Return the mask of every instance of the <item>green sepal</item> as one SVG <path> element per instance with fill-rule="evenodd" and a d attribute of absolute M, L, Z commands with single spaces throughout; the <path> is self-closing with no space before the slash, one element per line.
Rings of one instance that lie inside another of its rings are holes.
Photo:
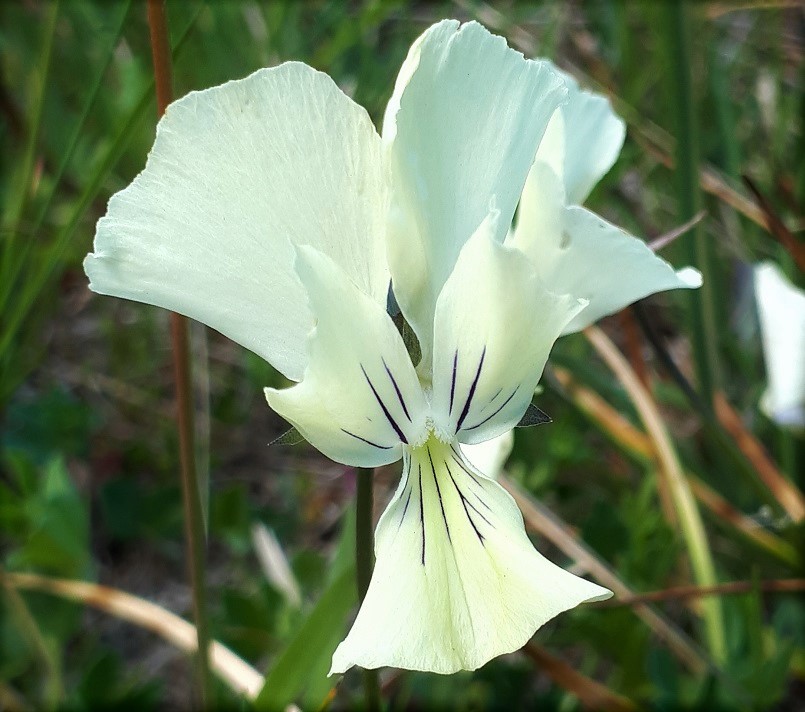
<path fill-rule="evenodd" d="M 295 427 L 292 427 L 269 443 L 269 447 L 277 445 L 295 445 L 305 441 L 305 439 Z"/>
<path fill-rule="evenodd" d="M 530 403 L 525 413 L 515 427 L 530 427 L 550 423 L 552 422 L 552 418 L 532 403 Z"/>

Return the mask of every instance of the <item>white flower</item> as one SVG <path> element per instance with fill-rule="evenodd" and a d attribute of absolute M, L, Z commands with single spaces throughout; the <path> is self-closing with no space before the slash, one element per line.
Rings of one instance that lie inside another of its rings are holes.
<path fill-rule="evenodd" d="M 509 430 L 501 435 L 479 443 L 461 445 L 460 449 L 464 455 L 475 468 L 491 479 L 496 480 L 513 448 L 514 442 L 514 430 Z"/>
<path fill-rule="evenodd" d="M 490 440 L 511 430 L 526 411 L 555 338 L 651 292 L 699 283 L 694 272 L 677 273 L 639 242 L 573 204 L 580 201 L 616 158 L 624 128 L 604 100 L 581 92 L 547 62 L 527 60 L 479 25 L 445 21 L 432 26 L 415 42 L 402 68 L 378 136 L 368 116 L 326 76 L 300 63 L 288 63 L 181 99 L 168 108 L 145 169 L 128 188 L 113 197 L 85 264 L 93 290 L 163 306 L 204 322 L 262 356 L 297 384 L 286 390 L 266 389 L 269 404 L 323 453 L 344 464 L 368 467 L 404 460 L 401 484 L 377 526 L 375 573 L 353 627 L 334 655 L 332 672 L 385 665 L 446 673 L 479 667 L 493 657 L 520 648 L 544 622 L 582 602 L 609 597 L 610 591 L 563 571 L 534 551 L 514 501 L 499 485 L 468 462 L 459 446 Z M 389 283 L 405 318 L 416 332 L 423 357 L 415 365 L 386 309 Z M 522 193 L 521 215 L 515 230 L 508 233 Z"/>
<path fill-rule="evenodd" d="M 783 427 L 805 428 L 805 293 L 790 283 L 775 264 L 765 261 L 754 268 L 755 295 L 760 319 L 761 335 L 768 380 L 768 387 L 761 400 L 761 407 L 767 415 Z"/>
<path fill-rule="evenodd" d="M 646 244 L 580 206 L 600 179 L 613 165 L 620 151 L 625 135 L 625 125 L 613 112 L 607 98 L 580 90 L 573 78 L 562 74 L 569 93 L 567 102 L 553 115 L 537 154 L 522 195 L 517 224 L 508 242 L 529 256 L 545 285 L 553 291 L 587 299 L 590 304 L 567 324 L 562 333 L 573 333 L 641 298 L 660 291 L 701 286 L 701 276 L 697 270 L 688 267 L 675 273 L 667 263 L 653 255 Z"/>

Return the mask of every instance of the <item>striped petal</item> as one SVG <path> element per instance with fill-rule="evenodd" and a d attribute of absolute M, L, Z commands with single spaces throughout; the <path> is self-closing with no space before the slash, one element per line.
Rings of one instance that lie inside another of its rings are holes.
<path fill-rule="evenodd" d="M 423 394 L 404 344 L 394 324 L 383 308 L 359 289 L 331 259 L 314 248 L 305 245 L 297 250 L 296 269 L 307 291 L 310 308 L 317 321 L 308 341 L 308 365 L 301 382 L 286 390 L 266 389 L 266 397 L 271 407 L 296 427 L 313 446 L 332 459 L 347 465 L 371 467 L 389 463 L 400 458 L 403 445 L 424 441 L 426 434 L 426 407 Z"/>
<path fill-rule="evenodd" d="M 405 316 L 416 332 L 424 355 L 419 370 L 425 373 L 430 365 L 433 316 L 438 296 L 463 246 L 486 217 L 493 196 L 501 213 L 497 239 L 504 239 L 541 138 L 552 114 L 566 94 L 563 84 L 549 63 L 528 60 L 479 24 L 447 20 L 431 26 L 412 47 L 401 70 L 386 113 L 382 132 L 390 160 L 392 192 L 388 252 L 395 294 Z"/>
<path fill-rule="evenodd" d="M 527 408 L 554 342 L 568 322 L 584 308 L 584 302 L 548 291 L 543 285 L 529 259 L 519 250 L 500 244 L 496 237 L 498 215 L 492 212 L 464 247 L 437 303 L 434 327 L 433 385 L 432 405 L 434 426 L 442 439 L 450 440 L 456 432 L 461 443 L 475 443 L 487 440 L 514 427 Z"/>
<path fill-rule="evenodd" d="M 355 664 L 368 669 L 384 666 L 449 674 L 461 670 L 474 670 L 496 656 L 520 649 L 540 626 L 555 616 L 584 602 L 608 598 L 612 592 L 560 569 L 537 552 L 526 535 L 521 514 L 508 493 L 469 464 L 461 454 L 457 442 L 447 444 L 431 438 L 423 447 L 405 449 L 403 476 L 395 496 L 381 518 L 376 531 L 376 563 L 370 586 L 351 631 L 334 653 L 331 673 L 342 673 Z"/>

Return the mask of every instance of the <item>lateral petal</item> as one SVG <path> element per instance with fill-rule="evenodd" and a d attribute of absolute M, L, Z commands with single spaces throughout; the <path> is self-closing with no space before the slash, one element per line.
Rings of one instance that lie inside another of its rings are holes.
<path fill-rule="evenodd" d="M 513 428 L 527 408 L 554 342 L 565 326 L 585 306 L 583 301 L 548 291 L 539 278 L 530 260 L 519 250 L 499 243 L 496 237 L 496 214 L 491 214 L 462 249 L 454 270 L 444 287 L 437 303 L 434 326 L 432 417 L 437 434 L 443 439 L 451 439 L 456 432 L 461 443 L 482 442 Z"/>
<path fill-rule="evenodd" d="M 289 378 L 299 381 L 305 369 L 305 341 L 312 324 L 303 289 L 293 268 L 294 245 L 311 244 L 335 260 L 362 291 L 384 304 L 388 285 L 384 235 L 387 205 L 387 185 L 380 140 L 366 112 L 342 93 L 328 76 L 300 63 L 259 70 L 247 78 L 188 95 L 170 105 L 157 128 L 157 136 L 144 171 L 125 189 L 111 198 L 107 214 L 98 223 L 94 251 L 84 261 L 92 290 L 168 308 L 205 323 L 269 361 Z"/>
<path fill-rule="evenodd" d="M 424 441 L 427 432 L 425 400 L 414 369 L 399 333 L 385 310 L 355 285 L 332 259 L 310 246 L 297 248 L 296 268 L 307 291 L 310 307 L 317 323 L 309 338 L 309 361 L 302 381 L 287 390 L 265 389 L 268 402 L 275 411 L 295 426 L 311 444 L 331 459 L 348 465 L 370 467 L 387 464 L 400 458 L 402 445 Z"/>
<path fill-rule="evenodd" d="M 472 467 L 460 453 L 457 442 L 450 445 L 431 439 L 424 447 L 404 450 L 404 473 L 395 496 L 381 518 L 376 531 L 376 563 L 370 586 L 351 631 L 334 653 L 331 673 L 342 673 L 355 664 L 368 669 L 386 666 L 446 674 L 479 668 L 493 657 L 520 649 L 541 625 L 560 613 L 584 602 L 609 598 L 612 592 L 567 572 L 542 557 L 529 542 L 518 507 L 504 489 Z"/>
<path fill-rule="evenodd" d="M 680 288 L 698 288 L 701 284 L 701 276 L 697 270 L 687 267 L 676 272 L 671 265 L 654 254 L 646 244 L 588 210 L 578 206 L 565 207 L 563 186 L 553 170 L 547 164 L 539 162 L 534 165 L 524 190 L 517 224 L 507 243 L 518 248 L 528 255 L 537 272 L 550 290 L 590 301 L 589 306 L 565 326 L 563 333 L 575 333 L 601 318 L 653 293 Z"/>
<path fill-rule="evenodd" d="M 461 25 L 456 21 L 443 21 L 429 28 L 412 47 L 400 73 L 384 119 L 383 138 L 389 151 L 392 179 L 392 202 L 388 241 L 389 261 L 397 303 L 417 333 L 423 353 L 421 373 L 430 365 L 433 315 L 437 298 L 463 246 L 487 215 L 494 195 L 501 215 L 496 237 L 502 241 L 508 229 L 527 174 L 548 121 L 565 94 L 564 86 L 549 63 L 527 60 L 476 22 Z"/>

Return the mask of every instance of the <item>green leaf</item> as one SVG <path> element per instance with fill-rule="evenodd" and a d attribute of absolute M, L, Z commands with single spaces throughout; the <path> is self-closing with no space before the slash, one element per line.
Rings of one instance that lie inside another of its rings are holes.
<path fill-rule="evenodd" d="M 327 676 L 333 652 L 342 638 L 347 617 L 357 599 L 354 565 L 342 571 L 328 586 L 290 643 L 274 662 L 266 674 L 265 685 L 255 701 L 255 709 L 272 710 L 282 709 L 292 702 L 304 691 L 306 702 L 312 702 L 310 708 L 316 708 L 323 700 L 331 686 Z M 310 698 L 319 698 L 317 703 Z"/>
<path fill-rule="evenodd" d="M 354 517 L 351 509 L 345 518 L 345 523 L 333 564 L 332 575 L 324 591 L 309 614 L 287 646 L 273 662 L 266 674 L 265 683 L 255 702 L 255 709 L 272 710 L 282 709 L 301 696 L 303 709 L 319 709 L 334 683 L 327 677 L 333 652 L 343 637 L 349 614 L 357 601 L 354 554 L 351 547 L 354 540 Z"/>
<path fill-rule="evenodd" d="M 16 518 L 18 529 L 9 538 L 10 542 L 18 543 L 18 548 L 11 549 L 6 559 L 6 565 L 13 569 L 32 568 L 74 578 L 85 578 L 91 575 L 92 569 L 89 542 L 89 517 L 87 504 L 75 487 L 62 458 L 56 456 L 37 472 L 37 492 L 26 494 Z"/>

